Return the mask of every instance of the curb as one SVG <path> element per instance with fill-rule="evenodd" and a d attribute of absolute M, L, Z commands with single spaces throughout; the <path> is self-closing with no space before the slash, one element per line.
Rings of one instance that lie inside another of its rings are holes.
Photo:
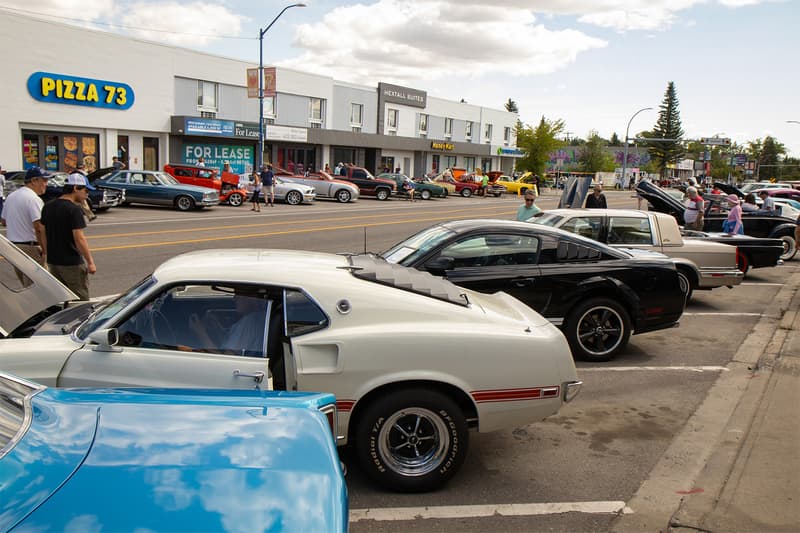
<path fill-rule="evenodd" d="M 772 375 L 772 369 L 796 314 L 791 305 L 800 285 L 800 273 L 795 273 L 789 278 L 733 358 L 711 388 L 703 402 L 676 437 L 627 505 L 634 513 L 620 516 L 612 523 L 610 530 L 616 533 L 637 533 L 643 531 L 667 531 L 670 524 L 680 527 L 693 521 L 680 511 L 687 498 L 679 493 L 691 493 L 692 502 L 703 501 L 710 505 L 717 501 L 738 456 Z M 702 474 L 704 487 L 695 484 Z"/>

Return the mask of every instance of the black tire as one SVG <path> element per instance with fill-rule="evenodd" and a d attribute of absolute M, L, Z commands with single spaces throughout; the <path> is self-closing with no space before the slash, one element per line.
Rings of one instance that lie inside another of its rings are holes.
<path fill-rule="evenodd" d="M 351 199 L 351 194 L 348 190 L 344 189 L 340 189 L 335 193 L 335 197 L 338 202 L 343 203 L 348 203 Z"/>
<path fill-rule="evenodd" d="M 468 187 L 464 187 L 461 191 L 461 196 L 465 198 L 470 198 L 468 197 L 472 196 L 472 190 Z"/>
<path fill-rule="evenodd" d="M 694 288 L 694 276 L 689 273 L 684 269 L 678 268 L 677 270 L 679 281 L 680 286 L 685 295 L 686 303 L 690 300 L 692 296 Z"/>
<path fill-rule="evenodd" d="M 298 205 L 302 203 L 303 199 L 303 195 L 298 191 L 292 190 L 287 193 L 285 199 L 286 203 L 290 205 Z"/>
<path fill-rule="evenodd" d="M 784 249 L 784 253 L 780 257 L 781 260 L 787 261 L 791 260 L 796 255 L 797 251 L 797 245 L 795 240 L 793 236 L 788 235 L 784 235 L 779 238 L 783 241 Z"/>
<path fill-rule="evenodd" d="M 424 200 L 428 200 L 430 199 L 432 195 L 430 191 L 428 190 L 422 190 L 420 193 L 420 197 Z"/>
<path fill-rule="evenodd" d="M 244 198 L 242 194 L 238 193 L 233 193 L 228 196 L 228 204 L 232 206 L 237 207 L 241 206 L 244 202 Z"/>
<path fill-rule="evenodd" d="M 183 211 L 188 211 L 194 208 L 195 204 L 194 199 L 189 196 L 181 195 L 175 199 L 175 206 L 178 210 Z"/>
<path fill-rule="evenodd" d="M 580 304 L 570 312 L 565 323 L 564 333 L 568 340 L 574 357 L 594 362 L 602 362 L 610 360 L 622 349 L 627 345 L 631 332 L 630 319 L 626 310 L 615 301 L 605 298 L 592 298 Z"/>
<path fill-rule="evenodd" d="M 383 487 L 394 491 L 409 492 L 421 492 L 433 490 L 445 484 L 458 470 L 466 457 L 468 445 L 468 433 L 466 421 L 463 413 L 452 399 L 439 392 L 423 389 L 409 389 L 378 396 L 359 418 L 355 433 L 355 447 L 361 466 L 366 474 Z"/>
<path fill-rule="evenodd" d="M 385 188 L 380 188 L 376 190 L 376 199 L 382 201 L 388 200 L 390 196 L 390 190 Z"/>

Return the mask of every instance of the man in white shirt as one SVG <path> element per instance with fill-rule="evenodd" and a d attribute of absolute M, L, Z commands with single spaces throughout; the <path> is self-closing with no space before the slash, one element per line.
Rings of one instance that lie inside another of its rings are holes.
<path fill-rule="evenodd" d="M 19 248 L 43 266 L 45 265 L 46 239 L 44 227 L 40 221 L 43 202 L 40 196 L 46 189 L 49 175 L 40 168 L 35 166 L 28 169 L 24 179 L 25 185 L 12 192 L 5 201 L 0 219 L 3 225 L 7 227 L 6 237 Z"/>
<path fill-rule="evenodd" d="M 762 210 L 767 211 L 771 214 L 776 213 L 776 209 L 774 200 L 766 191 L 762 190 L 759 195 L 763 202 L 761 208 Z"/>

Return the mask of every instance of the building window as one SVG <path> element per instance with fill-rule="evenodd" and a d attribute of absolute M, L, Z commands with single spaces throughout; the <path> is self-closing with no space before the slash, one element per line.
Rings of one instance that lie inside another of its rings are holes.
<path fill-rule="evenodd" d="M 465 140 L 467 141 L 471 141 L 472 137 L 473 127 L 473 122 L 471 121 L 467 121 L 465 125 Z"/>
<path fill-rule="evenodd" d="M 198 80 L 197 107 L 198 111 L 203 112 L 209 112 L 216 113 L 218 110 L 217 100 L 218 92 L 218 84 L 213 82 Z"/>
<path fill-rule="evenodd" d="M 208 111 L 201 111 L 200 114 L 201 118 L 214 118 L 218 117 L 216 112 Z"/>
<path fill-rule="evenodd" d="M 456 166 L 457 159 L 456 156 L 444 156 L 444 168 L 452 168 Z"/>
<path fill-rule="evenodd" d="M 427 135 L 428 129 L 428 120 L 429 116 L 426 114 L 419 114 L 419 133 L 421 138 Z"/>
<path fill-rule="evenodd" d="M 475 158 L 473 157 L 465 157 L 464 159 L 464 163 L 465 167 L 468 172 L 471 172 L 475 170 Z"/>
<path fill-rule="evenodd" d="M 354 128 L 358 127 L 360 132 L 360 127 L 363 126 L 363 104 L 351 103 L 350 125 Z"/>
<path fill-rule="evenodd" d="M 484 135 L 484 139 L 486 143 L 490 143 L 492 138 L 492 124 L 486 124 L 485 126 Z"/>
<path fill-rule="evenodd" d="M 362 129 L 362 127 L 360 126 L 353 126 L 352 125 L 351 130 L 353 133 L 361 133 Z"/>
<path fill-rule="evenodd" d="M 309 120 L 312 128 L 321 128 L 322 123 L 324 120 L 324 110 L 323 99 L 319 98 L 309 98 Z"/>
<path fill-rule="evenodd" d="M 507 145 L 509 144 L 511 136 L 511 128 L 509 127 L 504 127 L 504 144 Z"/>
<path fill-rule="evenodd" d="M 388 127 L 390 131 L 393 130 L 396 132 L 398 126 L 399 118 L 399 111 L 396 109 L 388 109 Z"/>
<path fill-rule="evenodd" d="M 453 119 L 451 118 L 445 118 L 444 129 L 444 135 L 447 139 L 448 138 L 452 137 L 453 123 Z"/>
<path fill-rule="evenodd" d="M 274 95 L 269 97 L 263 97 L 263 118 L 270 118 L 275 119 L 275 99 Z"/>

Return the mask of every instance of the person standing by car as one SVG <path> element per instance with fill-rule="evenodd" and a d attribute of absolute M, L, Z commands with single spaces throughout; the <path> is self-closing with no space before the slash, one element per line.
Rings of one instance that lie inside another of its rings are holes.
<path fill-rule="evenodd" d="M 596 208 L 607 209 L 607 201 L 605 196 L 602 191 L 602 184 L 598 182 L 594 185 L 593 189 L 593 193 L 587 197 L 585 204 L 585 208 Z"/>
<path fill-rule="evenodd" d="M 761 210 L 768 214 L 777 214 L 775 203 L 774 199 L 769 195 L 767 191 L 763 190 L 759 192 L 759 196 L 762 200 Z"/>
<path fill-rule="evenodd" d="M 260 212 L 260 199 L 262 187 L 260 176 L 257 172 L 253 172 L 251 177 L 253 184 L 252 202 L 253 206 L 250 211 Z"/>
<path fill-rule="evenodd" d="M 46 265 L 47 240 L 44 226 L 41 221 L 41 214 L 44 203 L 39 196 L 45 192 L 49 176 L 38 165 L 27 169 L 24 179 L 24 186 L 17 189 L 8 196 L 0 215 L 0 222 L 7 227 L 6 237 L 13 243 L 42 266 Z"/>
<path fill-rule="evenodd" d="M 740 205 L 739 198 L 734 194 L 730 194 L 726 197 L 728 202 L 731 207 L 727 219 L 723 223 L 722 231 L 730 235 L 737 234 L 744 234 L 742 219 L 742 209 Z"/>
<path fill-rule="evenodd" d="M 116 156 L 112 156 L 112 166 L 116 172 L 116 170 L 121 170 L 125 168 L 125 164 Z"/>
<path fill-rule="evenodd" d="M 197 166 L 204 167 L 205 167 L 205 162 L 204 157 L 199 157 L 197 161 Z"/>
<path fill-rule="evenodd" d="M 534 204 L 536 196 L 532 189 L 527 189 L 524 194 L 524 204 L 518 208 L 516 220 L 519 221 L 526 221 L 543 211 Z"/>
<path fill-rule="evenodd" d="M 42 210 L 41 221 L 45 229 L 47 248 L 47 263 L 50 273 L 76 294 L 82 300 L 89 300 L 89 286 L 88 275 L 96 273 L 96 268 L 83 230 L 87 226 L 80 205 L 88 196 L 87 181 L 85 177 L 79 174 L 71 174 L 67 177 L 60 197 L 46 204 Z"/>
<path fill-rule="evenodd" d="M 704 224 L 704 199 L 699 195 L 696 187 L 691 186 L 687 188 L 687 198 L 685 202 L 684 222 L 687 229 L 702 231 Z"/>
<path fill-rule="evenodd" d="M 271 164 L 268 164 L 262 167 L 262 171 L 260 175 L 260 178 L 265 201 L 269 206 L 274 207 L 274 175 Z"/>

